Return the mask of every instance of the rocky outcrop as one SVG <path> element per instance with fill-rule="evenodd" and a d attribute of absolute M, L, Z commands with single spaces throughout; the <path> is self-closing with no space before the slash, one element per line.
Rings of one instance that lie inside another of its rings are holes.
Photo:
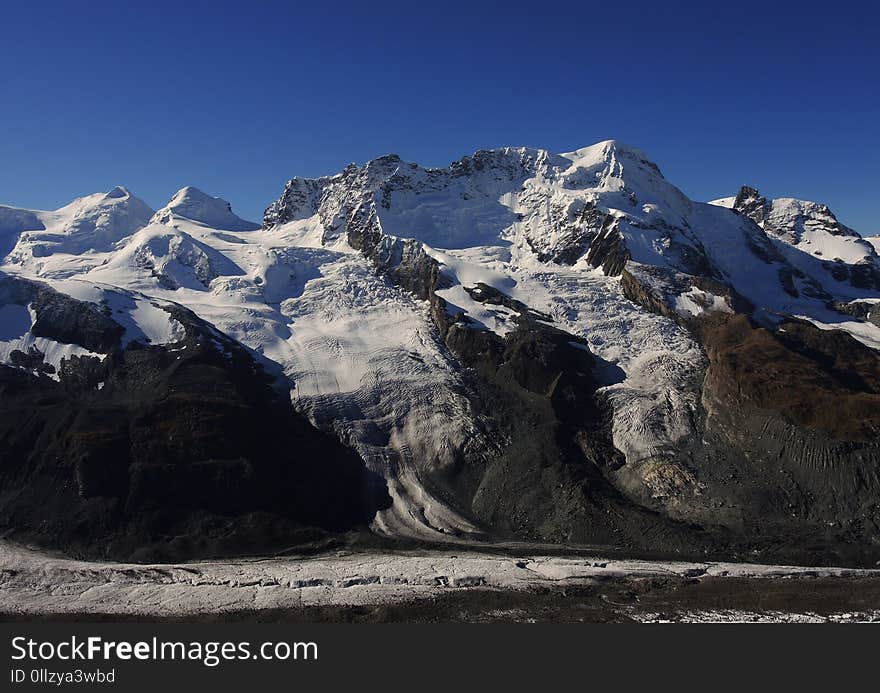
<path fill-rule="evenodd" d="M 582 203 L 571 203 L 551 202 L 548 206 L 548 224 L 540 229 L 539 233 L 526 234 L 526 241 L 541 262 L 553 262 L 558 264 L 573 265 L 590 249 L 595 239 L 602 236 L 613 223 L 613 217 L 597 208 L 594 202 L 589 201 Z M 593 262 L 597 261 L 594 255 Z"/>
<path fill-rule="evenodd" d="M 710 277 L 689 275 L 670 269 L 629 262 L 621 272 L 621 288 L 628 299 L 650 311 L 668 317 L 684 327 L 690 327 L 715 313 L 751 313 L 754 307 L 731 287 Z"/>
<path fill-rule="evenodd" d="M 835 236 L 858 236 L 857 232 L 838 221 L 827 205 L 811 202 L 791 199 L 769 200 L 756 189 L 748 186 L 743 186 L 733 201 L 732 209 L 750 218 L 770 234 L 779 235 L 787 235 L 795 242 L 799 240 L 805 230 L 820 230 Z"/>
<path fill-rule="evenodd" d="M 134 266 L 148 271 L 159 283 L 163 288 L 174 290 L 181 287 L 199 290 L 210 288 L 211 282 L 219 276 L 237 276 L 242 274 L 242 270 L 216 250 L 198 241 L 188 234 L 177 229 L 173 229 L 166 232 L 156 227 L 149 227 L 135 236 L 131 243 L 131 262 Z"/>
<path fill-rule="evenodd" d="M 861 320 L 867 321 L 875 325 L 880 326 L 880 301 L 876 302 L 858 301 L 844 302 L 838 301 L 832 303 L 832 308 L 841 313 L 852 316 Z"/>
<path fill-rule="evenodd" d="M 586 259 L 589 264 L 594 267 L 601 267 L 606 275 L 613 276 L 619 276 L 631 257 L 621 234 L 612 220 L 608 218 L 597 236 L 591 243 Z"/>
<path fill-rule="evenodd" d="M 77 344 L 91 351 L 107 353 L 119 345 L 124 328 L 110 318 L 106 311 L 93 304 L 76 300 L 51 288 L 45 284 L 0 273 L 0 305 L 13 304 L 30 307 L 35 316 L 31 331 L 35 336 L 48 338 L 64 344 Z"/>
<path fill-rule="evenodd" d="M 826 267 L 830 273 L 837 281 L 848 282 L 858 289 L 867 289 L 880 291 L 880 267 L 876 261 L 870 260 L 865 260 L 852 264 L 847 264 L 840 261 L 832 263 L 827 263 Z"/>
<path fill-rule="evenodd" d="M 772 207 L 771 203 L 754 188 L 749 186 L 742 186 L 734 199 L 732 209 L 741 213 L 747 216 L 760 225 L 765 221 Z"/>

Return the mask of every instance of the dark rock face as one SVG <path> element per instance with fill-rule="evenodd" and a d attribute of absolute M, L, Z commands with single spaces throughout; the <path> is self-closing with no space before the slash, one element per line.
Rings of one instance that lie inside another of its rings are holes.
<path fill-rule="evenodd" d="M 880 291 L 880 270 L 876 264 L 872 262 L 861 262 L 850 265 L 840 262 L 830 263 L 829 270 L 832 276 L 838 281 L 851 283 L 855 287 L 861 289 L 871 289 Z"/>
<path fill-rule="evenodd" d="M 587 262 L 594 267 L 602 267 L 605 274 L 611 276 L 616 276 L 620 275 L 631 256 L 618 229 L 610 221 L 603 226 L 601 233 L 592 241 L 587 257 Z"/>
<path fill-rule="evenodd" d="M 106 358 L 76 357 L 62 361 L 58 381 L 0 364 L 0 528 L 5 535 L 86 556 L 150 561 L 273 551 L 367 525 L 377 510 L 391 504 L 382 480 L 367 472 L 360 457 L 337 441 L 315 429 L 291 407 L 250 353 L 182 307 L 169 309 L 186 331 L 185 339 L 170 346 L 114 346 Z M 93 306 L 68 299 L 68 310 L 56 325 L 52 311 L 46 311 L 48 332 L 65 335 L 80 343 L 123 330 Z"/>
<path fill-rule="evenodd" d="M 53 374 L 56 370 L 53 365 L 44 362 L 45 354 L 33 346 L 28 349 L 27 353 L 20 350 L 13 350 L 10 354 L 10 363 L 17 368 L 34 371 L 38 373 Z"/>
<path fill-rule="evenodd" d="M 697 276 L 716 277 L 721 276 L 717 268 L 713 265 L 699 239 L 689 230 L 669 225 L 660 219 L 650 224 L 633 221 L 626 222 L 630 230 L 647 230 L 657 237 L 656 242 L 666 246 L 669 258 L 681 272 Z M 586 256 L 587 262 L 594 267 L 602 267 L 604 274 L 611 276 L 620 276 L 632 258 L 632 256 L 622 229 L 622 222 L 608 214 L 600 231 L 592 240 Z"/>
<path fill-rule="evenodd" d="M 764 223 L 771 207 L 771 203 L 754 188 L 747 186 L 742 186 L 736 197 L 732 208 L 750 218 L 758 224 Z"/>
<path fill-rule="evenodd" d="M 624 294 L 628 299 L 652 312 L 668 317 L 684 327 L 691 327 L 698 321 L 675 310 L 674 305 L 675 298 L 691 289 L 696 288 L 723 299 L 732 312 L 748 314 L 754 310 L 754 306 L 731 287 L 710 277 L 690 275 L 670 269 L 637 263 L 630 261 L 621 272 L 621 286 Z"/>
<path fill-rule="evenodd" d="M 605 476 L 621 461 L 610 440 L 606 409 L 596 396 L 595 359 L 584 341 L 523 312 L 515 330 L 503 337 L 456 322 L 446 325 L 445 342 L 470 371 L 471 402 L 477 412 L 490 424 L 489 437 L 496 441 L 496 449 L 480 459 L 463 460 L 457 469 L 437 471 L 427 482 L 451 496 L 479 522 L 494 533 L 514 538 L 565 543 L 610 543 L 639 550 L 704 551 L 713 545 L 713 538 L 704 531 L 668 520 L 628 500 Z"/>
<path fill-rule="evenodd" d="M 880 356 L 842 332 L 823 331 L 800 321 L 785 321 L 776 333 L 752 325 L 740 315 L 703 327 L 702 336 L 710 362 L 703 388 L 707 450 L 716 453 L 696 463 L 708 488 L 705 494 L 726 507 L 723 513 L 731 515 L 730 523 L 741 522 L 744 532 L 773 536 L 804 546 L 824 546 L 841 560 L 873 563 L 880 554 L 876 540 L 880 520 L 880 420 Z"/>
<path fill-rule="evenodd" d="M 323 187 L 323 180 L 295 178 L 288 182 L 281 197 L 270 205 L 265 211 L 263 224 L 263 228 L 268 228 L 274 225 L 284 223 L 309 216 L 318 205 Z"/>
<path fill-rule="evenodd" d="M 549 238 L 526 236 L 526 241 L 541 262 L 553 262 L 557 264 L 573 265 L 586 253 L 596 238 L 601 236 L 613 224 L 613 217 L 599 210 L 593 202 L 585 202 L 579 212 L 574 205 L 548 204 L 549 224 L 552 234 Z"/>
<path fill-rule="evenodd" d="M 717 326 L 704 330 L 703 336 L 710 362 L 703 397 L 712 403 L 711 411 L 731 411 L 738 407 L 755 408 L 779 418 L 789 425 L 804 427 L 818 432 L 831 439 L 847 442 L 849 448 L 865 443 L 875 447 L 880 436 L 880 355 L 843 332 L 821 330 L 808 323 L 790 320 L 781 324 L 776 332 L 752 326 L 744 316 L 735 316 Z M 731 416 L 731 433 L 735 430 L 736 416 Z"/>
<path fill-rule="evenodd" d="M 854 301 L 849 303 L 839 302 L 834 302 L 832 308 L 841 313 L 855 317 L 862 320 L 865 320 L 874 324 L 880 326 L 880 303 L 872 303 L 861 301 Z"/>
<path fill-rule="evenodd" d="M 125 329 L 110 318 L 100 307 L 73 299 L 52 289 L 44 284 L 13 277 L 0 273 L 0 304 L 30 305 L 37 315 L 31 331 L 36 337 L 45 337 L 63 343 L 78 344 L 94 352 L 107 353 L 118 344 Z"/>

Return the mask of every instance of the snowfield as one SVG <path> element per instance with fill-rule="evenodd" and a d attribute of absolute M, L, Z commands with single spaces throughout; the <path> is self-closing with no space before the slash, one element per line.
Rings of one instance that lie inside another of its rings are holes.
<path fill-rule="evenodd" d="M 712 562 L 698 563 L 648 561 L 582 556 L 549 556 L 531 552 L 503 554 L 445 551 L 377 553 L 341 553 L 318 556 L 152 565 L 84 562 L 50 556 L 6 543 L 0 545 L 0 613 L 11 615 L 110 614 L 121 616 L 191 616 L 268 609 L 301 609 L 312 606 L 370 606 L 436 598 L 458 591 L 491 590 L 546 590 L 587 586 L 610 580 L 768 578 L 813 580 L 825 577 L 850 578 L 879 578 L 879 570 L 779 566 Z M 712 610 L 681 613 L 676 620 L 774 621 L 873 620 L 880 618 L 880 611 L 826 615 Z M 633 612 L 633 617 L 647 621 L 662 620 L 665 615 Z"/>

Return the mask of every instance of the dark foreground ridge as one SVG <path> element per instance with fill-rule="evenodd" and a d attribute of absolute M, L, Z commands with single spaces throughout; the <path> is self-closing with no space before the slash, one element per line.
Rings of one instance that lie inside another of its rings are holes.
<path fill-rule="evenodd" d="M 88 557 L 154 562 L 233 554 L 252 554 L 318 540 L 330 534 L 367 526 L 377 510 L 391 504 L 382 480 L 366 471 L 360 458 L 334 438 L 315 430 L 271 385 L 271 379 L 247 349 L 220 333 L 183 307 L 167 308 L 184 329 L 186 337 L 170 346 L 154 346 L 133 342 L 121 349 L 122 327 L 98 307 L 62 295 L 38 283 L 3 276 L 0 286 L 6 300 L 35 306 L 40 334 L 90 347 L 108 358 L 75 356 L 63 362 L 59 382 L 50 378 L 35 363 L 33 372 L 0 364 L 0 527 L 6 536 Z"/>

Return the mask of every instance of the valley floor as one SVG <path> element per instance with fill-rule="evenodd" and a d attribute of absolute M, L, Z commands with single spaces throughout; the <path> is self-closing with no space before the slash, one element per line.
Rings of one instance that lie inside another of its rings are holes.
<path fill-rule="evenodd" d="M 817 622 L 880 621 L 880 570 L 804 567 L 715 562 L 676 562 L 507 552 L 487 553 L 465 548 L 461 550 L 340 552 L 311 556 L 149 565 L 77 561 L 5 543 L 0 544 L 0 620 L 138 620 L 331 622 L 494 621 L 656 622 L 661 621 L 778 621 Z"/>

